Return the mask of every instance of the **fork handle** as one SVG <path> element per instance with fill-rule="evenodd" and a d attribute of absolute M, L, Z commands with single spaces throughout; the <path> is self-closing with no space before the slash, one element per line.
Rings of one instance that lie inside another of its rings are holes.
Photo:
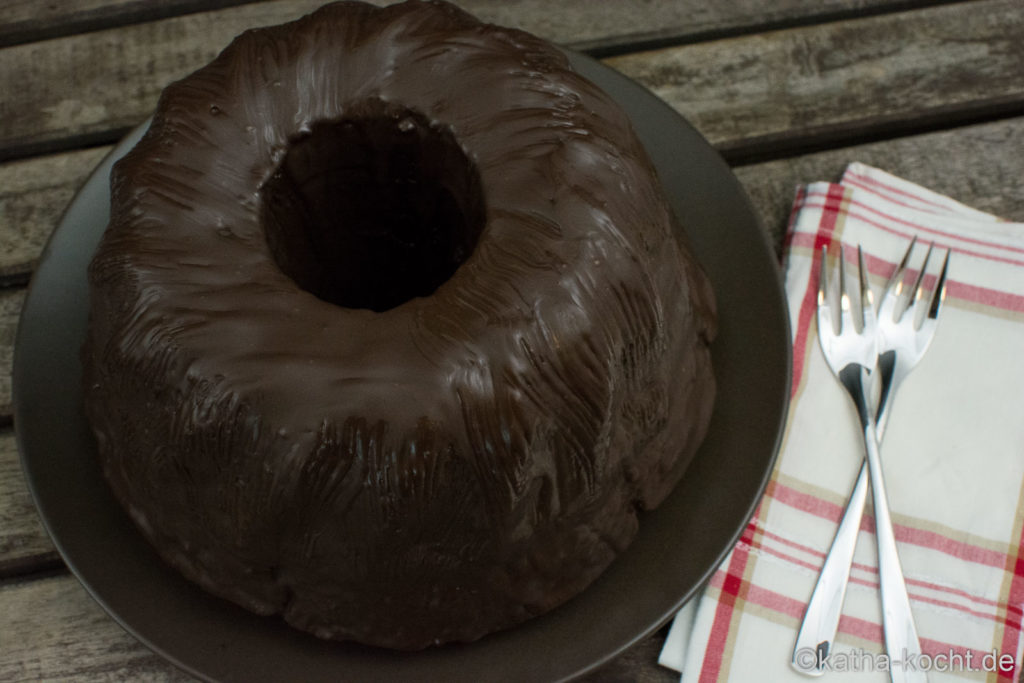
<path fill-rule="evenodd" d="M 806 610 L 793 653 L 792 666 L 801 673 L 812 676 L 820 676 L 827 670 L 826 661 L 834 646 L 868 489 L 869 476 L 869 461 L 864 459 L 857 480 Z M 898 556 L 887 505 L 880 506 L 876 501 L 876 532 L 886 645 L 889 654 L 893 681 L 927 681 L 926 675 L 915 670 L 920 659 L 921 651 Z M 872 484 L 872 491 L 879 490 Z"/>
<path fill-rule="evenodd" d="M 840 526 L 805 616 L 793 655 L 792 666 L 802 673 L 820 676 L 827 668 L 826 659 L 833 646 L 866 496 L 867 484 L 870 477 L 875 514 L 880 583 L 886 651 L 890 658 L 890 677 L 894 683 L 918 683 L 927 681 L 927 675 L 918 668 L 921 652 L 893 533 L 879 454 L 876 421 L 869 409 L 867 374 L 860 365 L 850 364 L 837 373 L 837 377 L 855 404 L 862 429 L 866 457 Z M 892 381 L 889 375 L 882 382 Z"/>
<path fill-rule="evenodd" d="M 864 409 L 862 418 L 867 459 L 873 497 L 884 631 L 887 652 L 890 658 L 890 677 L 894 683 L 913 682 L 927 682 L 927 674 L 919 668 L 922 653 L 912 613 L 896 545 L 881 467 L 875 423 Z"/>
<path fill-rule="evenodd" d="M 819 676 L 825 672 L 825 660 L 833 649 L 866 500 L 868 487 L 868 465 L 864 459 L 855 484 L 803 618 L 796 642 L 791 663 L 796 670 L 807 675 Z"/>
<path fill-rule="evenodd" d="M 826 672 L 825 660 L 834 647 L 867 495 L 869 482 L 868 461 L 866 456 L 861 465 L 857 478 L 802 620 L 791 662 L 794 669 L 806 675 L 819 676 Z M 906 369 L 893 363 L 894 357 L 880 356 L 877 377 L 881 395 L 875 419 L 876 445 L 881 440 L 888 416 L 891 396 L 906 374 Z M 893 654 L 894 659 L 900 656 L 898 652 Z M 915 634 L 913 642 L 918 642 Z"/>

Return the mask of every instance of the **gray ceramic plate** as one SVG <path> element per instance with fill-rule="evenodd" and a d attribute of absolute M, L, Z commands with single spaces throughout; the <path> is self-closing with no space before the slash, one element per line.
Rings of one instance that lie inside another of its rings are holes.
<path fill-rule="evenodd" d="M 741 533 L 763 491 L 776 454 L 787 407 L 790 376 L 790 339 L 785 304 L 774 254 L 739 183 L 709 144 L 668 106 L 636 83 L 588 58 L 572 54 L 575 67 L 607 90 L 628 112 L 653 159 L 696 252 L 714 284 L 720 311 L 720 333 L 713 350 L 720 391 L 709 435 L 679 487 L 661 507 L 644 518 L 636 542 L 586 592 L 551 613 L 469 645 L 448 646 L 412 655 L 346 644 L 323 642 L 294 630 L 275 619 L 257 617 L 203 592 L 162 564 L 109 494 L 97 466 L 94 444 L 81 410 L 79 349 L 84 337 L 87 311 L 86 267 L 108 220 L 110 165 L 136 142 L 143 130 L 134 131 L 96 170 L 71 205 L 47 247 L 30 287 L 19 328 L 14 366 L 15 420 L 25 471 L 43 521 L 68 566 L 109 614 L 146 645 L 195 676 L 215 681 L 466 680 L 557 680 L 591 671 L 660 627 L 702 586 Z"/>

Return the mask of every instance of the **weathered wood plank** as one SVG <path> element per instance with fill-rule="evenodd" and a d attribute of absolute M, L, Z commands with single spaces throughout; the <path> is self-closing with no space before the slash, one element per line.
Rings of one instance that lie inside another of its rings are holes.
<path fill-rule="evenodd" d="M 657 41 L 691 42 L 702 37 L 755 30 L 761 27 L 788 23 L 822 21 L 859 13 L 875 13 L 908 6 L 906 0 L 834 0 L 825 4 L 814 0 L 777 0 L 767 7 L 759 0 L 737 0 L 727 3 L 707 3 L 702 0 L 680 0 L 670 3 L 653 3 L 636 0 L 624 0 L 599 5 L 588 0 L 564 0 L 557 4 L 542 0 L 521 0 L 513 4 L 500 0 L 461 0 L 460 4 L 496 23 L 522 27 L 567 43 L 572 41 L 581 49 L 613 49 L 624 45 Z M 33 0 L 7 0 L 0 21 L 0 46 L 13 45 L 182 15 L 251 3 L 257 0 L 64 0 L 58 3 Z M 916 5 L 928 5 L 936 0 L 922 0 Z"/>
<path fill-rule="evenodd" d="M 726 155 L 736 158 L 773 149 L 795 149 L 899 130 L 904 132 L 976 116 L 1024 114 L 1024 40 L 1024 6 L 1017 0 L 994 0 L 990 2 L 960 4 L 825 25 L 784 30 L 752 36 L 612 58 L 607 63 L 644 84 L 677 109 Z"/>
<path fill-rule="evenodd" d="M 953 130 L 843 148 L 818 153 L 735 168 L 735 172 L 747 191 L 779 251 L 797 185 L 819 180 L 837 181 L 848 162 L 859 161 L 875 166 L 963 202 L 975 208 L 1015 221 L 1024 222 L 1024 185 L 1020 181 L 1024 174 L 1024 117 L 1004 121 L 960 128 Z"/>
<path fill-rule="evenodd" d="M 760 0 L 734 0 L 716 3 L 703 0 L 674 0 L 670 2 L 651 2 L 647 0 L 619 0 L 599 3 L 592 0 L 565 0 L 555 3 L 545 0 L 519 0 L 515 2 L 500 0 L 453 0 L 458 4 L 489 22 L 523 29 L 577 50 L 602 54 L 633 49 L 640 45 L 689 43 L 725 35 L 755 32 L 770 26 L 821 22 L 857 14 L 880 13 L 906 7 L 907 3 L 900 0 L 835 0 L 825 3 L 815 0 L 775 0 L 768 4 Z M 921 6 L 936 4 L 934 0 L 913 3 Z"/>
<path fill-rule="evenodd" d="M 827 135 L 854 126 L 910 125 L 927 114 L 935 116 L 1024 103 L 1024 44 L 1017 39 L 1024 27 L 1024 10 L 1018 0 L 986 0 L 677 47 L 614 58 L 608 62 L 652 88 L 694 122 L 709 139 L 728 151 L 758 139 L 763 145 L 785 138 Z M 149 115 L 163 86 L 207 62 L 242 29 L 289 20 L 318 5 L 320 0 L 278 0 L 6 48 L 0 56 L 0 116 L 0 159 L 90 141 L 109 141 Z M 578 46 L 598 29 L 579 24 L 581 16 L 621 35 L 620 3 L 605 3 L 603 12 L 565 11 L 575 22 L 556 23 L 551 12 L 543 26 L 528 26 L 543 36 Z M 500 4 L 467 0 L 463 3 L 486 18 L 500 17 Z M 656 3 L 639 15 L 670 20 L 658 14 L 677 3 Z"/>
<path fill-rule="evenodd" d="M 29 572 L 40 567 L 54 564 L 58 559 L 57 553 L 41 523 L 25 482 L 19 460 L 14 433 L 10 428 L 0 431 L 0 576 Z"/>
<path fill-rule="evenodd" d="M 74 578 L 67 574 L 0 586 L 0 680 L 72 680 L 83 683 L 119 680 L 139 680 L 182 683 L 193 679 L 152 653 L 119 627 L 87 594 Z M 664 636 L 659 634 L 644 641 L 584 680 L 592 682 L 627 681 L 639 683 L 664 683 L 677 680 L 679 675 L 657 666 L 656 661 Z"/>
<path fill-rule="evenodd" d="M 195 680 L 151 652 L 123 630 L 90 598 L 82 586 L 69 574 L 0 585 L 0 681 L 79 681 L 83 682 L 140 681 L 183 683 Z"/>
<path fill-rule="evenodd" d="M 77 190 L 109 150 L 109 146 L 0 164 L 0 282 L 24 282 L 36 263 L 45 243 Z"/>
<path fill-rule="evenodd" d="M 127 24 L 158 19 L 203 10 L 207 11 L 254 0 L 63 0 L 59 2 L 42 2 L 38 0 L 5 0 L 3 13 L 0 17 L 0 46 L 29 42 Z"/>
<path fill-rule="evenodd" d="M 19 315 L 25 298 L 25 289 L 0 289 L 0 426 L 10 425 L 10 417 L 13 413 L 12 388 L 11 377 L 13 362 L 14 345 Z"/>

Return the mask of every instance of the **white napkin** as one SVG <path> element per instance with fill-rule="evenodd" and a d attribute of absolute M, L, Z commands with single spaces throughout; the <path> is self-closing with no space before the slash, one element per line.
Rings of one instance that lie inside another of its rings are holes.
<path fill-rule="evenodd" d="M 809 681 L 789 666 L 797 630 L 863 457 L 859 425 L 851 402 L 826 366 L 817 341 L 814 311 L 819 247 L 862 249 L 876 298 L 914 234 L 919 238 L 910 267 L 917 269 L 931 240 L 937 246 L 929 272 L 935 272 L 946 249 L 952 249 L 945 297 L 933 346 L 895 395 L 881 451 L 897 542 L 923 650 L 928 657 L 914 663 L 934 681 L 970 680 L 1015 681 L 1020 674 L 1024 609 L 1024 224 L 1005 222 L 879 170 L 857 163 L 850 165 L 839 184 L 815 183 L 799 188 L 785 248 L 785 277 L 794 341 L 792 401 L 779 460 L 755 516 L 703 593 L 677 618 L 661 655 L 661 663 L 682 672 L 682 681 Z M 829 683 L 888 681 L 884 652 L 873 519 L 868 502 L 832 659 L 834 670 L 824 674 Z"/>

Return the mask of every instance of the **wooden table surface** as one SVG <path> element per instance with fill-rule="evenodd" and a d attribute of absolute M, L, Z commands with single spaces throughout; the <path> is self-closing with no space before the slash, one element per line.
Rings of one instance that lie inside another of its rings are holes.
<path fill-rule="evenodd" d="M 958 3 L 897 0 L 737 0 L 721 3 L 693 0 L 542 1 L 462 0 L 458 3 L 486 20 L 517 26 L 600 59 L 646 86 L 678 110 L 723 154 L 749 193 L 778 250 L 796 183 L 836 179 L 848 161 L 863 161 L 951 195 L 972 206 L 1024 222 L 1024 4 L 1019 0 L 978 0 Z M 92 601 L 64 565 L 40 524 L 22 475 L 14 434 L 10 374 L 19 310 L 43 246 L 78 187 L 115 142 L 149 115 L 163 86 L 209 61 L 232 37 L 248 27 L 288 21 L 317 7 L 321 0 L 60 0 L 6 0 L 0 17 L 0 680 L 191 681 L 127 634 Z M 588 680 L 669 681 L 679 676 L 656 665 L 664 629 L 592 675 Z"/>

